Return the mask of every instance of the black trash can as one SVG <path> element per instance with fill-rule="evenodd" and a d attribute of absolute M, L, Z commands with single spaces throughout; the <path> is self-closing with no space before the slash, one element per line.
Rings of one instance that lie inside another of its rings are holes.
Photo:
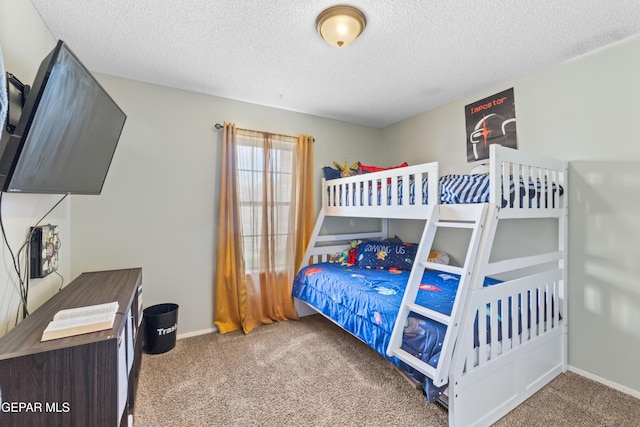
<path fill-rule="evenodd" d="M 171 303 L 154 305 L 144 309 L 143 313 L 143 317 L 145 325 L 145 351 L 150 354 L 158 354 L 167 352 L 175 347 L 177 330 L 178 305 Z"/>

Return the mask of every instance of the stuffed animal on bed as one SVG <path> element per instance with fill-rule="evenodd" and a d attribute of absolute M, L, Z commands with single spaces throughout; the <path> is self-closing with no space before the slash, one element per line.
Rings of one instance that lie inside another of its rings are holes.
<path fill-rule="evenodd" d="M 350 242 L 351 247 L 347 250 L 343 251 L 339 254 L 338 261 L 344 266 L 352 266 L 356 264 L 357 258 L 359 240 L 354 240 Z"/>
<path fill-rule="evenodd" d="M 354 163 L 351 167 L 349 167 L 347 162 L 345 158 L 345 160 L 344 165 L 340 165 L 339 163 L 335 161 L 333 162 L 336 167 L 341 171 L 339 176 L 343 178 L 356 175 L 356 170 L 357 170 L 359 166 L 359 162 Z"/>

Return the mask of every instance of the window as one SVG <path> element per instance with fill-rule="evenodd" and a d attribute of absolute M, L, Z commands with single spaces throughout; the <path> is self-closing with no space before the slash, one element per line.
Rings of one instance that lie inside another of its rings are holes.
<path fill-rule="evenodd" d="M 285 268 L 287 256 L 292 256 L 290 248 L 291 223 L 293 219 L 291 213 L 291 207 L 293 195 L 293 176 L 296 151 L 296 139 L 291 137 L 239 130 L 237 142 L 238 184 L 238 192 L 243 240 L 245 268 L 248 275 L 266 270 L 261 263 L 268 262 L 271 270 L 280 271 Z"/>

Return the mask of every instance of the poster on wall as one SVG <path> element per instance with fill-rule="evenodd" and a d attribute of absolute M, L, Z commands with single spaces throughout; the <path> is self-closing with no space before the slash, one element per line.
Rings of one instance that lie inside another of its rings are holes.
<path fill-rule="evenodd" d="M 473 162 L 489 158 L 489 146 L 496 143 L 505 146 L 517 149 L 515 103 L 513 87 L 501 92 L 465 106 L 467 144 L 467 162 Z"/>

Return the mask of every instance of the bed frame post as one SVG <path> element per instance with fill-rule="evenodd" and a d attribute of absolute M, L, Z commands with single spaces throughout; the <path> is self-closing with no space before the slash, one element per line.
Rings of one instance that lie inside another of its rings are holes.
<path fill-rule="evenodd" d="M 319 214 L 317 219 L 310 239 L 306 249 L 305 254 L 297 271 L 299 271 L 310 263 L 310 259 L 312 256 L 312 250 L 315 248 L 320 231 L 322 226 L 324 222 L 325 215 L 323 210 L 320 210 Z"/>
<path fill-rule="evenodd" d="M 558 250 L 563 253 L 563 257 L 558 260 L 558 266 L 562 271 L 561 287 L 562 311 L 565 315 L 564 325 L 563 366 L 563 372 L 567 372 L 568 366 L 568 304 L 567 300 L 568 294 L 568 227 L 568 213 L 569 205 L 568 203 L 569 197 L 565 196 L 561 202 L 558 196 L 558 203 L 563 203 L 562 207 L 563 211 L 558 220 L 558 233 L 559 239 Z M 563 179 L 560 180 L 566 190 L 568 187 L 568 165 L 565 163 L 563 170 Z"/>

